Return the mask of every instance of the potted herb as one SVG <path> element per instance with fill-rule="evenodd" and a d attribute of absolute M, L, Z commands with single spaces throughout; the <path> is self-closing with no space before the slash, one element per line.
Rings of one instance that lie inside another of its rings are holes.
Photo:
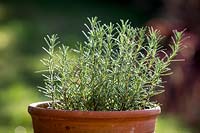
<path fill-rule="evenodd" d="M 83 32 L 87 40 L 83 44 L 79 44 L 79 48 L 75 50 L 59 44 L 57 35 L 48 36 L 45 38 L 48 48 L 42 48 L 47 52 L 48 57 L 41 60 L 46 68 L 43 72 L 44 82 L 44 87 L 39 87 L 39 90 L 50 99 L 50 101 L 35 103 L 29 105 L 28 110 L 32 117 L 33 127 L 35 133 L 46 133 L 85 132 L 106 132 L 153 133 L 155 125 L 156 118 L 161 112 L 158 102 L 150 101 L 152 97 L 163 92 L 163 82 L 162 77 L 171 74 L 170 63 L 174 61 L 174 57 L 181 48 L 181 43 L 183 32 L 174 31 L 174 35 L 172 38 L 171 53 L 167 54 L 160 43 L 163 39 L 158 30 L 154 30 L 152 27 L 134 28 L 131 26 L 130 22 L 121 20 L 121 23 L 113 24 L 103 24 L 95 17 L 87 20 L 89 20 L 89 26 L 85 24 L 88 31 Z M 77 57 L 75 60 L 68 57 L 71 51 L 77 52 Z"/>

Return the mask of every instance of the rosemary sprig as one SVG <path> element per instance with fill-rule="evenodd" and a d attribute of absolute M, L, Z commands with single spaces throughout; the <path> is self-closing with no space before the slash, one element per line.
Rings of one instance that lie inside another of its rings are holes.
<path fill-rule="evenodd" d="M 43 71 L 44 83 L 44 87 L 40 87 L 40 90 L 53 101 L 50 106 L 55 109 L 78 110 L 96 110 L 100 111 L 131 110 L 150 108 L 157 106 L 156 102 L 150 100 L 150 98 L 163 92 L 163 82 L 162 77 L 172 74 L 170 67 L 171 62 L 175 61 L 174 58 L 182 48 L 181 41 L 183 37 L 183 32 L 174 31 L 174 37 L 172 37 L 172 45 L 170 43 L 171 53 L 167 54 L 161 43 L 163 38 L 160 34 L 159 31 L 151 27 L 133 28 L 128 20 L 126 21 L 121 20 L 120 23 L 101 24 L 97 17 L 92 18 L 88 18 L 89 24 L 85 24 L 88 31 L 83 31 L 84 36 L 86 37 L 86 41 L 80 45 L 79 49 L 71 49 L 78 54 L 78 58 L 75 60 L 70 59 L 67 54 L 72 50 L 63 45 L 57 46 L 59 43 L 57 35 L 48 36 L 45 38 L 48 48 L 43 48 L 49 56 L 41 61 L 47 69 Z M 162 58 L 158 55 L 165 55 Z"/>

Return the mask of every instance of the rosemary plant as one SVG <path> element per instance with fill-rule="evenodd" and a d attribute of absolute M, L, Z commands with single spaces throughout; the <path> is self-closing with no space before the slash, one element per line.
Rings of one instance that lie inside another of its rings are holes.
<path fill-rule="evenodd" d="M 172 43 L 169 45 L 171 49 L 171 53 L 166 53 L 166 51 L 161 44 L 163 37 L 159 33 L 159 31 L 154 29 L 151 27 L 133 28 L 130 22 L 121 20 L 121 22 L 116 24 L 111 23 L 109 24 L 103 24 L 95 17 L 90 19 L 89 20 L 89 27 L 86 23 L 85 25 L 88 31 L 82 31 L 86 38 L 84 43 L 79 45 L 80 47 L 76 50 L 67 48 L 63 45 L 58 46 L 60 43 L 56 34 L 54 35 L 45 37 L 46 43 L 48 44 L 48 48 L 43 48 L 49 56 L 41 60 L 46 68 L 43 73 L 44 81 L 44 87 L 39 87 L 41 92 L 43 92 L 52 101 L 49 107 L 55 109 L 72 110 L 95 111 L 110 111 L 133 110 L 138 110 L 152 108 L 158 105 L 156 101 L 151 101 L 152 97 L 163 92 L 163 82 L 162 77 L 169 75 L 172 73 L 169 67 L 171 62 L 175 61 L 174 58 L 182 48 L 181 42 L 183 37 L 183 32 L 174 31 L 174 35 L 172 38 Z M 68 57 L 69 51 L 75 51 L 78 55 L 77 59 L 73 60 Z"/>

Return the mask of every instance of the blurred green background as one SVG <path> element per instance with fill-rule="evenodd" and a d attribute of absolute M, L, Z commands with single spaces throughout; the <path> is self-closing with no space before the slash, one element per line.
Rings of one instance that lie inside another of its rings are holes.
<path fill-rule="evenodd" d="M 145 3 L 138 2 L 138 0 L 134 1 L 128 0 L 81 0 L 65 1 L 59 0 L 55 1 L 45 0 L 33 0 L 29 1 L 1 1 L 0 4 L 0 133 L 32 133 L 31 118 L 27 112 L 27 107 L 29 103 L 45 100 L 37 90 L 37 86 L 42 85 L 42 77 L 34 71 L 40 70 L 42 66 L 39 60 L 43 55 L 44 51 L 40 48 L 45 45 L 43 37 L 47 34 L 57 33 L 63 42 L 73 48 L 78 41 L 83 41 L 83 36 L 81 32 L 84 28 L 83 24 L 87 21 L 86 17 L 98 16 L 102 21 L 106 23 L 111 21 L 116 23 L 120 19 L 128 19 L 132 22 L 134 26 L 140 26 L 145 25 L 146 22 L 157 15 L 163 3 L 159 0 L 152 0 L 151 2 L 142 0 Z M 165 113 L 159 117 L 156 129 L 156 133 L 191 133 L 192 131 L 186 124 L 182 122 L 181 118 Z"/>

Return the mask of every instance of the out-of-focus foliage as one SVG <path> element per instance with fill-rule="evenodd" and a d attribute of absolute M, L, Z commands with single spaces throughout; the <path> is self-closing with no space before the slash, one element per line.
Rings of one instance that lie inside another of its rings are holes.
<path fill-rule="evenodd" d="M 158 120 L 158 122 L 156 126 L 156 133 L 192 133 L 192 130 L 188 128 L 185 124 L 180 121 L 182 120 L 178 118 L 173 116 L 167 115 L 166 116 L 164 115 L 162 116 L 160 116 Z"/>
<path fill-rule="evenodd" d="M 27 130 L 27 131 L 31 131 L 31 119 L 28 113 L 27 112 L 27 107 L 30 103 L 34 101 L 38 101 L 40 99 L 39 96 L 30 86 L 19 83 L 11 85 L 9 87 L 4 90 L 0 90 L 0 106 L 1 104 L 0 117 L 1 121 L 0 122 L 0 131 L 6 133 L 13 133 L 17 127 L 21 126 L 28 129 Z"/>

